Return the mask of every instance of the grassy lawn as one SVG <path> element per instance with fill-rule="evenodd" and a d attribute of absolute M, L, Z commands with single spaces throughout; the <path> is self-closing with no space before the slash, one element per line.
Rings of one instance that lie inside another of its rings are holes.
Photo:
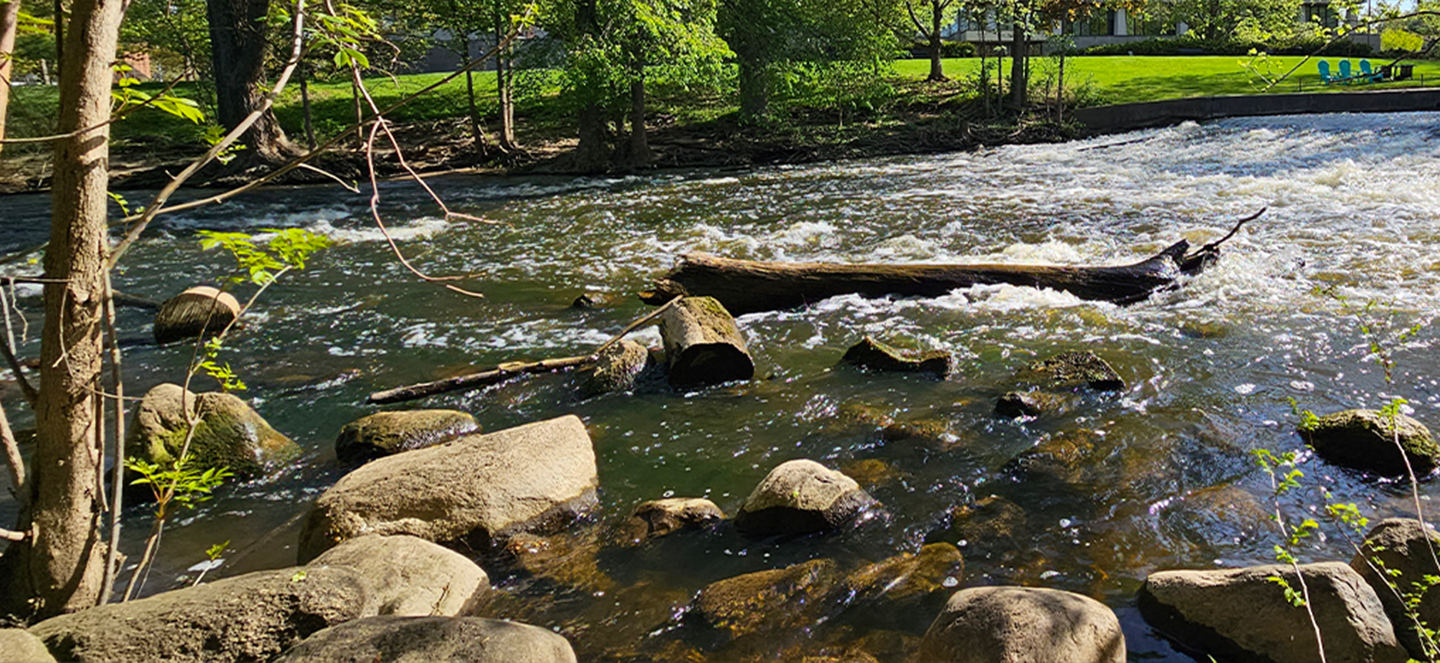
<path fill-rule="evenodd" d="M 1096 101 L 1103 103 L 1124 103 L 1201 96 L 1263 93 L 1265 82 L 1242 65 L 1249 58 L 1238 56 L 1186 56 L 1176 57 L 1134 56 L 1080 56 L 1066 59 L 1067 87 L 1091 85 Z M 1415 61 L 1414 79 L 1405 82 L 1362 85 L 1322 85 L 1317 70 L 1316 60 L 1312 59 L 1271 92 L 1327 92 L 1414 86 L 1425 85 L 1440 85 L 1440 61 Z M 957 79 L 974 75 L 980 64 L 979 58 L 946 59 L 943 64 L 948 77 Z M 1303 60 L 1298 56 L 1277 56 L 1260 65 L 1260 71 L 1272 78 L 1278 78 Z M 899 75 L 918 79 L 928 75 L 929 63 L 924 60 L 901 60 L 894 66 Z M 1039 71 L 1054 66 L 1049 58 L 1037 58 L 1033 66 Z M 1324 58 L 1331 61 L 1332 70 L 1338 68 L 1338 58 Z M 1350 58 L 1358 71 L 1358 58 Z M 1371 59 L 1378 66 L 1386 61 Z"/>

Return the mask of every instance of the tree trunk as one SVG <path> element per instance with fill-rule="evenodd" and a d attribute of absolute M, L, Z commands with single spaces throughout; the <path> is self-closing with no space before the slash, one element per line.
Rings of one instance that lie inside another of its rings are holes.
<path fill-rule="evenodd" d="M 299 66 L 299 86 L 302 102 L 303 124 L 307 142 L 310 149 L 315 149 L 317 143 L 314 131 L 312 111 L 308 83 L 308 66 L 302 61 Z"/>
<path fill-rule="evenodd" d="M 741 118 L 751 121 L 761 119 L 768 114 L 771 86 L 770 74 L 768 64 L 757 57 L 747 57 L 741 52 L 738 65 Z"/>
<path fill-rule="evenodd" d="M 927 80 L 933 82 L 938 82 L 947 80 L 943 70 L 942 57 L 942 45 L 941 32 L 944 8 L 941 0 L 931 0 L 931 21 L 929 39 L 930 71 Z"/>
<path fill-rule="evenodd" d="M 499 105 L 499 129 L 498 142 L 502 151 L 509 152 L 517 149 L 514 127 L 513 82 L 514 73 L 513 65 L 506 48 L 496 52 L 496 75 L 497 97 Z M 497 46 L 506 36 L 504 16 L 497 12 L 494 31 Z"/>
<path fill-rule="evenodd" d="M 645 124 L 646 102 L 644 79 L 644 62 L 637 58 L 632 71 L 631 87 L 631 98 L 630 165 L 637 168 L 641 168 L 651 165 L 653 154 L 648 144 L 648 138 Z"/>
<path fill-rule="evenodd" d="M 753 378 L 755 368 L 744 338 L 730 312 L 713 297 L 686 297 L 661 314 L 659 328 L 669 369 L 669 383 L 678 388 L 687 388 Z"/>
<path fill-rule="evenodd" d="M 895 265 L 763 262 L 728 259 L 699 253 L 684 254 L 679 265 L 640 298 L 650 304 L 662 303 L 681 295 L 714 297 L 735 315 L 797 307 L 839 295 L 854 294 L 865 296 L 941 296 L 959 288 L 988 284 L 1006 284 L 1060 290 L 1084 299 L 1128 304 L 1143 300 L 1155 291 L 1176 288 L 1180 274 L 1199 273 L 1217 257 L 1219 241 L 1187 255 L 1189 244 L 1183 239 L 1157 255 L 1138 263 L 1122 266 L 1066 266 L 986 264 L 969 265 L 923 264 Z"/>
<path fill-rule="evenodd" d="M 20 0 L 11 0 L 0 5 L 0 142 L 5 138 L 6 119 L 11 85 L 12 59 L 18 27 Z M 3 150 L 3 143 L 0 143 L 0 150 Z"/>
<path fill-rule="evenodd" d="M 36 414 L 38 440 L 32 461 L 30 508 L 21 515 L 21 529 L 39 533 L 33 540 L 12 544 L 3 559 L 5 568 L 0 573 L 0 608 L 28 619 L 41 618 L 94 605 L 100 595 L 104 557 L 100 513 L 96 506 L 103 453 L 94 447 L 98 427 L 92 390 L 99 382 L 102 360 L 103 272 L 107 251 L 108 124 L 55 142 L 51 237 L 45 256 L 45 321 L 42 333 L 41 390 Z M 66 65 L 60 74 L 58 134 L 103 124 L 110 116 L 111 63 L 115 58 L 123 5 L 122 0 L 75 0 L 64 50 Z"/>
<path fill-rule="evenodd" d="M 604 113 L 595 97 L 602 93 L 598 90 L 581 90 L 583 100 L 577 112 L 578 141 L 574 159 L 575 169 L 580 172 L 600 172 L 607 169 L 609 158 Z M 595 38 L 599 32 L 597 0 L 580 0 L 576 6 L 577 39 Z"/>
<path fill-rule="evenodd" d="M 1027 102 L 1028 84 L 1026 73 L 1026 63 L 1028 59 L 1026 31 L 1017 7 L 1017 12 L 1012 26 L 1011 83 L 1012 102 L 1016 109 L 1024 108 Z"/>
<path fill-rule="evenodd" d="M 262 105 L 266 80 L 264 64 L 267 47 L 265 22 L 270 0 L 207 0 L 207 13 L 212 44 L 212 63 L 216 84 L 218 120 L 227 130 L 234 129 L 252 112 Z M 239 142 L 246 148 L 242 157 L 249 165 L 270 165 L 282 163 L 295 153 L 272 110 L 266 110 L 256 122 L 243 134 Z"/>

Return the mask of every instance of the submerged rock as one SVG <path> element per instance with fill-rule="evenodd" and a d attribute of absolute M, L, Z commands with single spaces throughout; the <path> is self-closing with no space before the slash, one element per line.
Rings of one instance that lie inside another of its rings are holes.
<path fill-rule="evenodd" d="M 663 368 L 644 345 L 628 339 L 624 339 L 599 354 L 592 366 L 582 371 L 581 395 L 587 398 L 607 393 L 628 391 L 633 389 L 646 371 L 663 371 Z"/>
<path fill-rule="evenodd" d="M 1105 361 L 1090 351 L 1070 351 L 1032 364 L 1020 373 L 1021 378 L 1034 383 L 1046 389 L 1072 389 L 1080 387 L 1088 387 L 1097 391 L 1122 391 L 1127 387 L 1119 374 Z"/>
<path fill-rule="evenodd" d="M 952 354 L 943 350 L 921 351 L 903 350 L 879 341 L 870 336 L 865 336 L 860 342 L 850 348 L 841 361 L 869 370 L 887 372 L 919 372 L 928 373 L 942 378 L 949 374 L 953 368 L 954 360 Z"/>
<path fill-rule="evenodd" d="M 1368 583 L 1378 596 L 1402 644 L 1414 659 L 1426 660 L 1427 656 L 1415 623 L 1415 617 L 1430 628 L 1440 625 L 1440 591 L 1428 584 L 1427 576 L 1440 577 L 1440 569 L 1435 562 L 1434 551 L 1440 550 L 1440 535 L 1432 529 L 1424 529 L 1417 519 L 1392 518 L 1383 520 L 1368 532 L 1360 551 L 1351 559 L 1350 566 Z M 1413 605 L 1413 616 L 1400 599 L 1400 595 L 1410 595 L 1419 600 Z"/>
<path fill-rule="evenodd" d="M 773 469 L 757 486 L 749 496 L 735 518 L 736 527 L 746 536 L 795 535 L 836 530 L 876 502 L 852 478 L 810 460 L 799 459 L 785 462 Z"/>
<path fill-rule="evenodd" d="M 1008 499 L 994 494 L 969 504 L 958 505 L 950 509 L 947 515 L 949 522 L 947 526 L 927 537 L 927 541 L 964 542 L 968 545 L 977 544 L 985 547 L 998 539 L 1018 547 L 1019 542 L 1028 538 L 1028 517 L 1024 509 Z"/>
<path fill-rule="evenodd" d="M 1270 565 L 1236 569 L 1156 572 L 1148 576 L 1138 598 L 1142 616 L 1159 631 L 1187 646 L 1223 659 L 1253 659 L 1284 663 L 1307 663 L 1318 660 L 1318 645 L 1307 607 L 1293 605 L 1275 579 L 1282 578 L 1298 593 L 1301 581 L 1290 565 Z M 1323 636 L 1327 661 L 1344 662 L 1402 663 L 1409 658 L 1398 642 L 1374 590 L 1345 563 L 1336 562 L 1300 565 L 1310 599 L 1309 607 Z"/>
<path fill-rule="evenodd" d="M 1316 453 L 1332 463 L 1392 476 L 1406 476 L 1406 459 L 1418 477 L 1430 473 L 1440 464 L 1440 448 L 1425 425 L 1403 414 L 1397 414 L 1393 428 L 1389 418 L 1374 410 L 1352 409 L 1323 416 L 1310 428 L 1302 428 L 1300 432 L 1305 441 L 1316 449 Z M 1399 449 L 1395 446 L 1398 433 Z"/>
<path fill-rule="evenodd" d="M 710 500 L 701 498 L 668 498 L 643 502 L 633 510 L 624 527 L 624 536 L 627 541 L 635 543 L 651 538 L 659 537 L 681 529 L 699 529 L 715 525 L 726 518 L 724 512 Z"/>
<path fill-rule="evenodd" d="M 241 314 L 241 306 L 234 296 L 210 286 L 196 286 L 188 289 L 162 303 L 154 320 L 153 335 L 157 343 L 163 345 L 177 341 L 197 338 L 203 333 L 208 336 L 217 335 Z"/>
<path fill-rule="evenodd" d="M 471 617 L 408 617 L 378 616 L 354 621 L 321 630 L 292 648 L 278 659 L 276 663 L 352 663 L 378 661 L 391 663 L 575 663 L 576 657 L 566 638 L 545 629 L 515 622 Z"/>
<path fill-rule="evenodd" d="M 886 485 L 901 477 L 902 473 L 892 466 L 879 459 L 869 458 L 853 460 L 839 468 L 842 473 L 855 479 L 859 485 L 873 489 Z"/>
<path fill-rule="evenodd" d="M 1034 480 L 1047 480 L 1072 485 L 1080 483 L 1088 468 L 1088 462 L 1095 453 L 1095 440 L 1093 431 L 1081 430 L 1059 432 L 1044 439 L 1034 446 L 1020 453 L 1005 465 L 1005 470 L 1016 477 Z"/>
<path fill-rule="evenodd" d="M 316 631 L 328 626 L 375 614 L 376 606 L 363 576 L 349 568 L 327 566 L 255 572 L 123 603 L 111 603 L 43 621 L 30 629 L 59 660 L 85 662 L 186 660 L 213 663 L 269 660 Z"/>
<path fill-rule="evenodd" d="M 301 532 L 299 558 L 306 562 L 343 540 L 370 533 L 411 534 L 440 544 L 463 540 L 473 548 L 484 549 L 518 531 L 547 531 L 572 520 L 595 504 L 598 481 L 593 446 L 582 422 L 572 414 L 483 435 L 465 435 L 440 445 L 374 460 L 345 476 L 318 499 Z"/>
<path fill-rule="evenodd" d="M 714 582 L 702 589 L 696 597 L 689 615 L 705 626 L 723 632 L 730 638 L 736 638 L 762 630 L 786 630 L 810 623 L 815 612 L 840 579 L 840 573 L 834 560 L 818 559 L 784 568 L 746 574 Z"/>
<path fill-rule="evenodd" d="M 593 530 L 577 536 L 563 533 L 550 536 L 521 533 L 512 536 L 504 546 L 505 560 L 515 570 L 565 589 L 582 591 L 587 593 L 611 591 L 616 585 L 610 576 L 601 570 L 598 556 L 603 543 Z"/>
<path fill-rule="evenodd" d="M 1071 406 L 1071 399 L 1066 395 L 1042 391 L 1012 391 L 1004 394 L 997 401 L 995 411 L 998 415 L 1011 418 L 1026 417 L 1035 417 L 1048 414 L 1060 414 Z"/>
<path fill-rule="evenodd" d="M 309 566 L 343 567 L 356 572 L 367 586 L 377 614 L 402 616 L 457 615 L 479 594 L 489 589 L 489 579 L 485 572 L 472 561 L 456 552 L 416 537 L 405 535 L 387 536 L 367 535 L 345 541 L 316 558 Z"/>
<path fill-rule="evenodd" d="M 381 412 L 369 415 L 345 425 L 335 440 L 336 457 L 343 463 L 358 463 L 401 452 L 431 446 L 454 436 L 478 431 L 478 425 L 471 414 L 454 410 L 433 409 L 423 410 Z"/>
<path fill-rule="evenodd" d="M 861 608 L 866 622 L 894 624 L 893 617 L 926 605 L 937 611 L 952 591 L 959 586 L 964 574 L 964 559 L 958 548 L 948 543 L 933 543 L 922 546 L 916 553 L 907 552 L 874 564 L 867 565 L 849 574 L 841 586 L 855 606 Z"/>
<path fill-rule="evenodd" d="M 925 634 L 917 660 L 935 663 L 1122 663 L 1127 660 L 1125 642 L 1116 615 L 1102 603 L 1081 595 L 1052 589 L 1017 587 L 978 587 L 963 590 L 953 595 Z"/>
<path fill-rule="evenodd" d="M 233 395 L 217 392 L 194 394 L 175 384 L 166 383 L 155 386 L 142 398 L 127 440 L 127 448 L 133 456 L 152 463 L 165 464 L 173 463 L 180 453 L 187 435 L 187 419 L 184 406 L 189 405 L 191 414 L 199 418 L 189 445 L 190 467 L 201 470 L 224 467 L 243 477 L 262 473 L 267 464 L 293 458 L 301 451 L 294 442 L 274 429 L 246 403 Z"/>

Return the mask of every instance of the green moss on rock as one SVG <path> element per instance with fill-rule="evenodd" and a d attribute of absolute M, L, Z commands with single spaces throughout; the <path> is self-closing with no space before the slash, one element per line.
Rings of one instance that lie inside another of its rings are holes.
<path fill-rule="evenodd" d="M 1333 463 L 1357 469 L 1371 471 L 1390 476 L 1402 476 L 1406 474 L 1406 459 L 1417 475 L 1429 474 L 1440 465 L 1440 448 L 1425 425 L 1403 414 L 1396 414 L 1394 427 L 1389 418 L 1374 410 L 1353 409 L 1330 414 L 1319 418 L 1313 426 L 1302 428 L 1299 432 L 1321 457 Z"/>

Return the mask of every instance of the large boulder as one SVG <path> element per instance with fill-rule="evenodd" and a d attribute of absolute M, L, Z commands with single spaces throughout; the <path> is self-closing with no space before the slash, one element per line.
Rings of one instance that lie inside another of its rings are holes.
<path fill-rule="evenodd" d="M 15 628 L 2 628 L 0 632 L 0 663 L 55 663 L 56 659 L 52 655 L 41 640 L 23 629 Z"/>
<path fill-rule="evenodd" d="M 830 559 L 818 559 L 784 568 L 746 574 L 714 582 L 702 589 L 695 598 L 688 616 L 706 627 L 717 630 L 728 638 L 736 638 L 763 630 L 788 630 L 813 621 L 813 616 L 841 578 L 837 565 Z"/>
<path fill-rule="evenodd" d="M 308 561 L 343 540 L 367 534 L 409 534 L 440 543 L 462 541 L 476 549 L 484 549 L 517 531 L 554 529 L 595 505 L 598 479 L 592 442 L 580 418 L 570 415 L 482 435 L 462 436 L 440 445 L 374 460 L 345 476 L 319 498 L 304 524 L 300 537 L 299 560 Z"/>
<path fill-rule="evenodd" d="M 576 663 L 575 653 L 565 638 L 548 630 L 520 623 L 473 617 L 408 617 L 380 616 L 350 622 L 322 630 L 287 651 L 276 663 L 353 663 L 379 661 L 391 663 Z"/>
<path fill-rule="evenodd" d="M 812 460 L 798 459 L 785 462 L 773 469 L 756 487 L 748 497 L 735 518 L 736 527 L 747 536 L 794 535 L 836 530 L 876 502 L 853 479 L 837 471 L 831 470 Z"/>
<path fill-rule="evenodd" d="M 431 409 L 425 410 L 380 412 L 363 417 L 344 426 L 335 441 L 336 458 L 345 463 L 358 463 L 401 452 L 431 446 L 458 435 L 476 432 L 480 428 L 471 414 L 454 410 Z"/>
<path fill-rule="evenodd" d="M 1415 519 L 1392 518 L 1383 520 L 1368 532 L 1360 551 L 1351 559 L 1350 566 L 1368 583 L 1378 596 L 1402 644 L 1414 659 L 1427 660 L 1415 619 L 1430 628 L 1440 625 L 1440 592 L 1429 584 L 1426 577 L 1440 577 L 1440 567 L 1436 564 L 1435 551 L 1440 551 L 1440 533 L 1425 528 Z M 1417 599 L 1412 611 L 1401 601 L 1401 596 Z"/>
<path fill-rule="evenodd" d="M 176 384 L 165 383 L 153 387 L 142 399 L 127 439 L 127 449 L 133 456 L 145 461 L 161 464 L 173 463 L 179 456 L 187 435 L 186 407 L 198 419 L 190 444 L 190 468 L 203 469 L 226 467 L 243 478 L 264 472 L 267 465 L 292 458 L 301 452 L 297 444 L 274 429 L 251 407 L 233 395 L 219 392 L 193 393 Z"/>
<path fill-rule="evenodd" d="M 953 369 L 954 359 L 951 353 L 942 350 L 922 351 L 910 351 L 900 349 L 877 340 L 870 336 L 865 336 L 862 340 L 847 350 L 841 361 L 869 370 L 884 372 L 916 372 L 927 373 L 943 378 Z"/>
<path fill-rule="evenodd" d="M 188 289 L 162 303 L 154 319 L 153 334 L 156 342 L 162 345 L 177 341 L 198 338 L 202 333 L 208 336 L 217 335 L 240 315 L 241 305 L 233 295 L 209 286 L 196 286 Z"/>
<path fill-rule="evenodd" d="M 1273 565 L 1221 570 L 1171 571 L 1152 573 L 1146 580 L 1139 597 L 1140 612 L 1155 628 L 1185 645 L 1226 660 L 1265 660 L 1274 663 L 1306 663 L 1319 660 L 1315 629 L 1322 633 L 1328 663 L 1402 663 L 1409 658 L 1399 643 L 1376 594 L 1355 571 L 1342 562 L 1327 562 L 1300 566 L 1309 596 L 1309 608 L 1293 605 L 1276 579 L 1283 579 L 1296 593 L 1301 591 L 1300 579 L 1290 565 Z"/>
<path fill-rule="evenodd" d="M 112 603 L 42 621 L 30 629 L 59 660 L 103 663 L 178 660 L 220 663 L 269 660 L 321 628 L 375 614 L 375 606 L 364 578 L 354 570 L 329 566 L 255 572 L 123 603 Z"/>
<path fill-rule="evenodd" d="M 1082 595 L 1052 589 L 1015 587 L 978 587 L 959 591 L 950 598 L 923 638 L 917 660 L 932 663 L 1122 663 L 1126 660 L 1125 641 L 1116 615 L 1103 604 Z"/>
<path fill-rule="evenodd" d="M 634 509 L 624 526 L 624 537 L 628 542 L 637 543 L 646 539 L 662 536 L 681 529 L 699 529 L 711 526 L 725 519 L 725 513 L 710 500 L 702 498 L 668 498 L 643 502 Z"/>
<path fill-rule="evenodd" d="M 1321 457 L 1332 463 L 1391 476 L 1406 476 L 1406 459 L 1417 476 L 1429 474 L 1440 464 L 1440 448 L 1425 425 L 1403 414 L 1396 414 L 1393 427 L 1389 418 L 1374 410 L 1354 409 L 1334 413 L 1321 417 L 1311 425 L 1301 428 L 1300 433 Z"/>
<path fill-rule="evenodd" d="M 386 536 L 367 535 L 345 541 L 316 558 L 308 565 L 343 567 L 358 573 L 367 585 L 378 614 L 403 616 L 458 615 L 478 594 L 489 590 L 489 581 L 485 572 L 471 560 L 456 552 L 417 537 L 405 535 Z"/>

